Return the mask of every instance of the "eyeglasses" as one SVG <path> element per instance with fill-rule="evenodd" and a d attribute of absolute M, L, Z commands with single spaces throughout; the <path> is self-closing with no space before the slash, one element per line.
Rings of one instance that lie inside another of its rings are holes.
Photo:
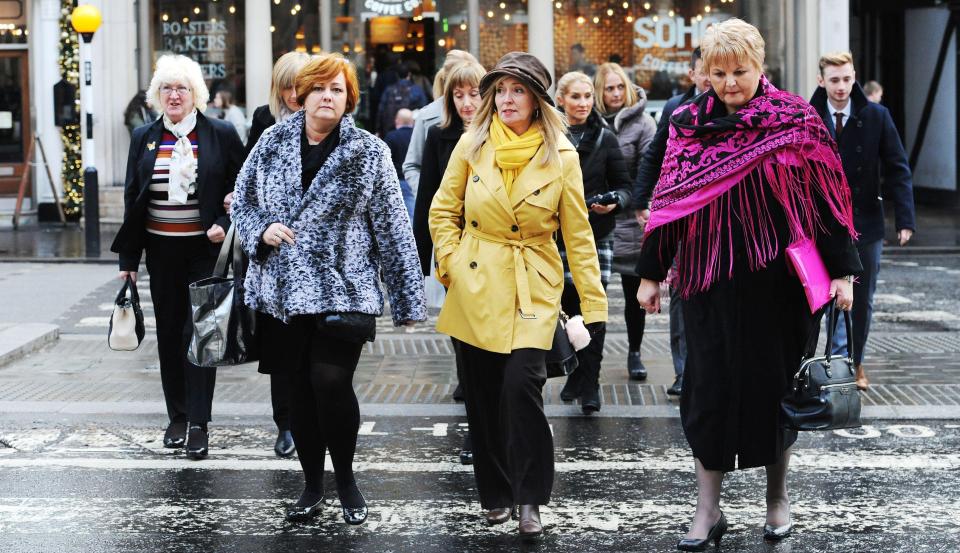
<path fill-rule="evenodd" d="M 162 86 L 160 89 L 161 94 L 167 96 L 175 92 L 180 96 L 184 96 L 192 90 L 188 88 L 183 86 L 176 87 L 166 86 Z"/>

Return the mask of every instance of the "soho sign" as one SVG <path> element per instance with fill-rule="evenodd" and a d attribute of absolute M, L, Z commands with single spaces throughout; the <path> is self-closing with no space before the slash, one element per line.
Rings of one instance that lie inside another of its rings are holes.
<path fill-rule="evenodd" d="M 366 9 L 384 15 L 398 16 L 410 12 L 421 4 L 421 0 L 365 0 L 364 5 Z"/>
<path fill-rule="evenodd" d="M 706 26 L 725 19 L 725 17 L 710 16 L 704 17 L 700 22 L 692 18 L 688 25 L 683 17 L 670 18 L 658 16 L 656 21 L 653 17 L 645 17 L 636 20 L 634 27 L 637 36 L 634 40 L 635 45 L 640 49 L 659 48 L 667 49 L 672 48 L 682 49 L 698 45 Z"/>

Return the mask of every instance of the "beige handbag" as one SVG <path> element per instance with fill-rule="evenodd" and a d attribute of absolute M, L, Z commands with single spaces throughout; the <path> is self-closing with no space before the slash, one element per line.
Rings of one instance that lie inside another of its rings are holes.
<path fill-rule="evenodd" d="M 132 351 L 137 349 L 145 336 L 144 319 L 135 282 L 128 276 L 116 298 L 108 332 L 108 344 L 111 349 L 119 351 Z M 130 296 L 126 297 L 129 289 Z"/>

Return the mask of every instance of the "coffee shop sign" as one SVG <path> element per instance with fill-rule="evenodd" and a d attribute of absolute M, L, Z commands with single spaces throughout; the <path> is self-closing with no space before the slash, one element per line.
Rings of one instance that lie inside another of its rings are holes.
<path fill-rule="evenodd" d="M 397 16 L 411 12 L 421 4 L 421 0 L 365 0 L 364 5 L 366 9 L 382 15 Z"/>
<path fill-rule="evenodd" d="M 692 18 L 655 16 L 637 19 L 634 25 L 636 35 L 634 45 L 641 50 L 656 49 L 670 53 L 688 52 L 699 44 L 703 33 L 709 25 L 730 17 L 717 14 L 703 17 L 699 20 Z M 651 53 L 645 53 L 641 58 L 637 68 L 642 70 L 663 71 L 679 74 L 687 73 L 688 60 L 670 60 L 655 56 Z"/>

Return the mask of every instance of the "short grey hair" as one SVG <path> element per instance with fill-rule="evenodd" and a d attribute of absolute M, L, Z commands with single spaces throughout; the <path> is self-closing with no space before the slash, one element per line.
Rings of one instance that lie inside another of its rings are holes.
<path fill-rule="evenodd" d="M 175 82 L 186 84 L 191 90 L 195 106 L 201 112 L 206 109 L 209 98 L 209 91 L 203 78 L 202 70 L 197 62 L 188 57 L 181 55 L 168 54 L 162 56 L 157 60 L 155 70 L 146 94 L 147 100 L 156 108 L 162 110 L 162 104 L 160 100 L 160 88 L 165 84 Z"/>

